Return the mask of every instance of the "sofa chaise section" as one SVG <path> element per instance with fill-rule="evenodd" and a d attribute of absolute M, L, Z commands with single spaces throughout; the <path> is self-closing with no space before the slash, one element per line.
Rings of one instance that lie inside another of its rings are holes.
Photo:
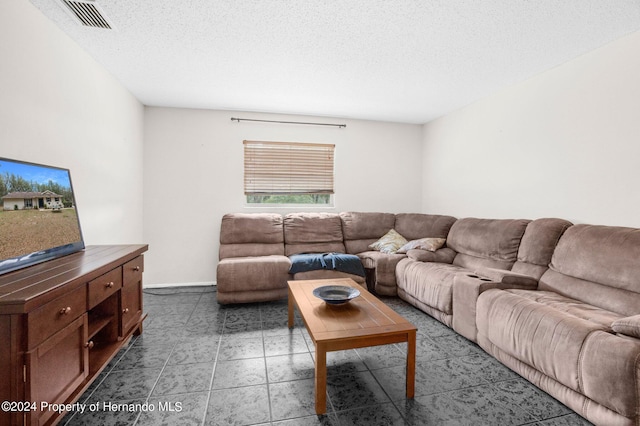
<path fill-rule="evenodd" d="M 290 259 L 285 255 L 283 220 L 282 215 L 269 213 L 249 214 L 224 214 L 221 225 L 219 260 L 217 268 L 217 301 L 222 304 L 267 301 L 287 298 L 288 291 L 286 283 L 289 278 Z"/>
<path fill-rule="evenodd" d="M 553 254 L 549 269 L 541 276 L 537 290 L 487 290 L 478 297 L 477 312 L 478 342 L 481 347 L 505 364 L 592 422 L 604 425 L 638 425 L 640 410 L 639 390 L 640 374 L 640 229 L 586 225 L 574 225 L 564 232 Z"/>

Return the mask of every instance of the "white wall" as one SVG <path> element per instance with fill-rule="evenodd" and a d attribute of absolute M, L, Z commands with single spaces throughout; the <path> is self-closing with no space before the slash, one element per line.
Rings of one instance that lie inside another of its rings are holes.
<path fill-rule="evenodd" d="M 243 191 L 243 140 L 290 141 L 336 144 L 335 169 L 335 206 L 331 209 L 323 208 L 318 210 L 336 212 L 352 210 L 359 211 L 414 212 L 420 211 L 422 126 L 314 117 L 286 116 L 236 112 L 146 107 L 145 112 L 144 238 L 152 247 L 145 259 L 145 281 L 146 285 L 186 283 L 209 283 L 215 280 L 221 219 L 224 213 L 267 211 L 246 207 Z M 263 123 L 231 122 L 230 117 L 342 123 L 348 124 L 344 129 L 326 127 Z M 267 210 L 285 213 L 303 208 Z"/>
<path fill-rule="evenodd" d="M 220 220 L 225 212 L 259 211 L 245 207 L 242 186 L 242 143 L 243 139 L 336 143 L 336 203 L 332 211 L 422 212 L 485 217 L 562 217 L 573 221 L 640 227 L 640 198 L 636 196 L 640 173 L 640 54 L 640 33 L 636 33 L 447 116 L 422 126 L 312 117 L 301 117 L 231 112 L 143 107 L 128 91 L 27 1 L 0 1 L 0 156 L 68 167 L 72 172 L 86 244 L 149 242 L 145 278 L 146 284 L 215 282 Z M 230 116 L 291 120 L 345 122 L 347 129 L 304 126 L 230 122 Z"/>
<path fill-rule="evenodd" d="M 467 107 L 425 125 L 423 139 L 423 177 L 422 210 L 444 212 L 460 217 L 469 216 L 496 218 L 514 218 L 561 217 L 575 222 L 640 227 L 640 198 L 637 193 L 640 179 L 640 31 Z"/>
<path fill-rule="evenodd" d="M 142 243 L 142 204 L 143 106 L 81 48 L 61 31 L 27 0 L 0 1 L 0 156 L 70 168 L 86 244 Z"/>

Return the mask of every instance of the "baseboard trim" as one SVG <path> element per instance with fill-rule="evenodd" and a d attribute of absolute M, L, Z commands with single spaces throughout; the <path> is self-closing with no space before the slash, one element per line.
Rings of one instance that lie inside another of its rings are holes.
<path fill-rule="evenodd" d="M 147 284 L 143 284 L 143 289 L 164 288 L 190 287 L 216 287 L 217 282 L 199 282 L 177 283 L 161 283 Z"/>

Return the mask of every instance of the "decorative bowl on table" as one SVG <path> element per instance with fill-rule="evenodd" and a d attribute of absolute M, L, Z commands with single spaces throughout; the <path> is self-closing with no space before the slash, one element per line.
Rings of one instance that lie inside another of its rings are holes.
<path fill-rule="evenodd" d="M 332 285 L 318 287 L 313 290 L 313 295 L 326 302 L 327 304 L 338 305 L 346 303 L 360 295 L 360 291 L 350 286 Z"/>

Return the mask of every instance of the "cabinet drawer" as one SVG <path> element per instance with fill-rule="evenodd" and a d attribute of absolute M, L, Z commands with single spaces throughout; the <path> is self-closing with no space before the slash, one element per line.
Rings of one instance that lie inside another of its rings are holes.
<path fill-rule="evenodd" d="M 144 268 L 143 256 L 138 256 L 138 257 L 130 261 L 123 265 L 123 284 L 124 286 L 137 284 L 142 282 L 142 275 Z"/>
<path fill-rule="evenodd" d="M 117 268 L 89 282 L 88 289 L 88 299 L 89 309 L 91 309 L 117 291 L 122 287 L 122 268 Z"/>
<path fill-rule="evenodd" d="M 27 315 L 28 347 L 32 348 L 47 338 L 63 328 L 85 313 L 86 309 L 87 294 L 86 287 L 84 285 L 58 298 L 31 312 Z"/>

